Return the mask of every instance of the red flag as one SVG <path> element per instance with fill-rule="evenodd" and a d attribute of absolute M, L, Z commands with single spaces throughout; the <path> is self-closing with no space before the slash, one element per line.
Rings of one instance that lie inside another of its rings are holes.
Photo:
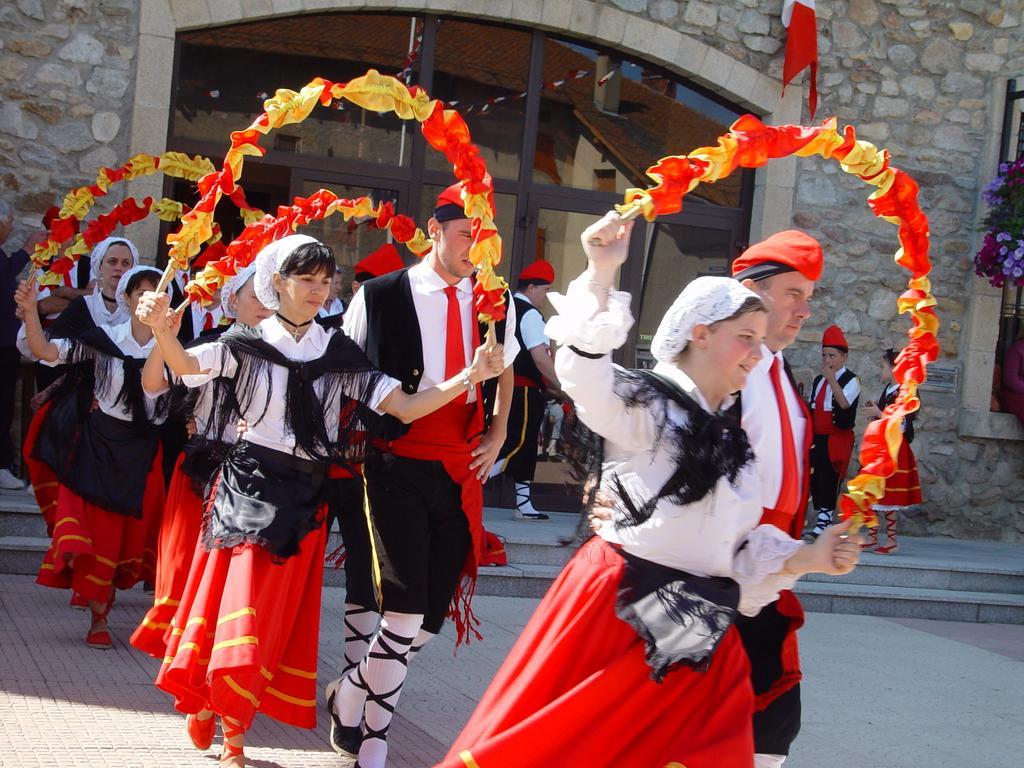
<path fill-rule="evenodd" d="M 783 74 L 784 89 L 797 74 L 810 66 L 810 83 L 809 106 L 811 119 L 813 118 L 817 107 L 817 93 L 816 84 L 818 57 L 815 0 L 785 0 L 782 15 L 783 24 L 788 29 Z"/>

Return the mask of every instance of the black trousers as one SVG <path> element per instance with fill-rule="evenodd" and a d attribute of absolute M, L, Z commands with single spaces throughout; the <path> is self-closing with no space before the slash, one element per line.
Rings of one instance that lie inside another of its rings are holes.
<path fill-rule="evenodd" d="M 841 479 L 829 457 L 829 436 L 815 434 L 813 440 L 810 451 L 810 465 L 811 469 L 810 488 L 814 510 L 824 509 L 831 510 L 835 509 L 840 490 Z"/>
<path fill-rule="evenodd" d="M 20 354 L 15 346 L 0 346 L 0 469 L 13 469 L 15 454 L 11 433 L 15 403 L 15 390 L 19 372 Z"/>
<path fill-rule="evenodd" d="M 364 466 L 372 529 L 381 575 L 382 606 L 384 611 L 424 615 L 423 628 L 435 634 L 440 630 L 457 587 L 472 541 L 467 519 L 462 507 L 460 486 L 453 481 L 440 462 L 411 459 L 388 454 L 374 453 L 369 456 Z"/>
<path fill-rule="evenodd" d="M 363 477 L 350 478 L 327 478 L 325 495 L 328 508 L 327 531 L 330 531 L 336 519 L 345 548 L 345 559 L 344 563 L 346 592 L 346 602 L 374 610 L 378 607 L 374 585 L 371 541 L 369 523 L 366 516 L 364 503 L 365 497 Z"/>
<path fill-rule="evenodd" d="M 517 482 L 533 482 L 537 461 L 538 439 L 545 412 L 545 399 L 540 389 L 535 387 L 518 386 L 514 387 L 505 443 L 500 451 L 498 461 L 503 473 Z"/>
<path fill-rule="evenodd" d="M 776 602 L 767 606 L 755 617 L 738 616 L 736 626 L 751 664 L 751 681 L 755 696 L 765 693 L 782 674 L 781 651 L 791 620 L 778 612 Z M 800 730 L 801 718 L 800 686 L 798 684 L 776 699 L 763 710 L 754 714 L 753 721 L 755 752 L 763 754 L 787 755 Z"/>

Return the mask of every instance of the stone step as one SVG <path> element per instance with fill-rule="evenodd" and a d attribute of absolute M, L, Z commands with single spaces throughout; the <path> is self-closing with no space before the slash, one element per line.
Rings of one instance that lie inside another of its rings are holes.
<path fill-rule="evenodd" d="M 13 574 L 33 575 L 37 574 L 44 555 L 49 546 L 50 541 L 47 537 L 24 536 L 0 536 L 0 573 Z"/>
<path fill-rule="evenodd" d="M 1024 624 L 1024 595 L 937 589 L 893 587 L 873 585 L 801 582 L 795 590 L 807 611 L 829 613 L 866 615 L 895 618 L 913 618 L 983 623 Z"/>

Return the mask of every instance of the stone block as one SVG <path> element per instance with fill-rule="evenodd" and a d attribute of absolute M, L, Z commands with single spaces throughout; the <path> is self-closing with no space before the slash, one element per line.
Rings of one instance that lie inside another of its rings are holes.
<path fill-rule="evenodd" d="M 169 118 L 169 106 L 166 104 L 162 106 L 148 106 L 137 103 L 132 111 L 129 138 L 130 154 L 159 151 L 167 145 L 167 129 Z"/>
<path fill-rule="evenodd" d="M 920 59 L 921 65 L 925 70 L 937 74 L 959 71 L 961 59 L 960 48 L 947 40 L 940 38 L 932 41 L 925 47 Z"/>
<path fill-rule="evenodd" d="M 769 35 L 771 26 L 768 17 L 759 11 L 751 9 L 748 9 L 741 12 L 737 25 L 740 32 L 753 35 Z"/>
<path fill-rule="evenodd" d="M 96 67 L 86 84 L 86 90 L 90 93 L 112 99 L 121 99 L 127 91 L 130 80 L 127 72 L 106 67 Z M 140 56 L 140 60 L 146 60 Z"/>
<path fill-rule="evenodd" d="M 12 101 L 5 101 L 0 107 L 0 132 L 15 136 L 22 139 L 34 140 L 38 137 L 39 129 L 32 119 L 24 113 L 20 103 Z"/>
<path fill-rule="evenodd" d="M 91 124 L 91 129 L 95 140 L 104 143 L 108 143 L 116 137 L 119 131 L 121 123 L 121 119 L 116 113 L 110 112 L 99 112 L 94 115 Z"/>
<path fill-rule="evenodd" d="M 685 74 L 696 75 L 701 69 L 709 48 L 706 44 L 688 35 L 681 35 L 678 45 L 673 57 L 673 65 Z"/>
<path fill-rule="evenodd" d="M 512 17 L 518 22 L 533 25 L 540 23 L 543 15 L 543 0 L 512 0 Z"/>
<path fill-rule="evenodd" d="M 965 41 L 970 40 L 974 33 L 974 28 L 973 24 L 966 22 L 950 22 L 949 27 L 955 39 L 959 41 Z"/>
<path fill-rule="evenodd" d="M 655 55 L 659 56 L 659 49 L 652 45 L 659 30 L 664 28 L 655 23 L 637 16 L 629 16 L 623 33 L 622 46 L 628 50 L 649 51 Z"/>
<path fill-rule="evenodd" d="M 102 63 L 104 56 L 104 45 L 94 37 L 84 32 L 79 32 L 67 43 L 61 49 L 58 55 L 60 59 L 77 63 L 96 65 Z"/>
<path fill-rule="evenodd" d="M 48 144 L 62 154 L 81 151 L 92 146 L 93 142 L 91 131 L 85 123 L 75 121 L 62 123 L 47 129 L 44 135 Z"/>
<path fill-rule="evenodd" d="M 35 80 L 40 83 L 61 86 L 69 88 L 78 88 L 82 82 L 81 76 L 77 68 L 52 62 L 48 62 L 42 65 L 35 73 Z"/>
<path fill-rule="evenodd" d="M 571 25 L 573 4 L 564 0 L 545 0 L 543 4 L 540 23 L 546 28 L 561 31 L 568 30 Z"/>
<path fill-rule="evenodd" d="M 176 24 L 174 15 L 171 6 L 170 0 L 141 0 L 140 6 L 139 27 L 140 35 L 146 34 L 173 38 L 175 34 Z"/>
<path fill-rule="evenodd" d="M 0 79 L 19 81 L 23 78 L 28 68 L 28 64 L 23 59 L 13 56 L 0 57 Z"/>
<path fill-rule="evenodd" d="M 155 107 L 166 107 L 170 102 L 170 95 L 174 48 L 173 40 L 161 37 L 145 35 L 139 37 L 139 65 L 136 70 L 136 77 L 134 97 L 136 105 L 140 104 Z"/>
<path fill-rule="evenodd" d="M 302 10 L 302 0 L 272 0 L 273 12 L 278 15 L 293 14 Z"/>
<path fill-rule="evenodd" d="M 967 69 L 973 72 L 992 73 L 996 73 L 1002 71 L 1004 62 L 1002 57 L 992 53 L 967 53 L 965 62 Z"/>
<path fill-rule="evenodd" d="M 80 159 L 78 165 L 80 171 L 86 174 L 95 175 L 101 167 L 112 167 L 118 165 L 118 155 L 114 150 L 107 146 L 99 146 L 84 154 Z"/>
<path fill-rule="evenodd" d="M 713 48 L 708 47 L 706 54 L 700 70 L 697 75 L 710 85 L 720 87 L 722 83 L 726 83 L 731 75 L 732 70 L 736 63 L 735 59 Z"/>
<path fill-rule="evenodd" d="M 271 16 L 274 12 L 271 0 L 241 0 L 241 15 L 245 18 L 255 18 Z M 211 17 L 214 9 L 211 5 Z"/>
<path fill-rule="evenodd" d="M 714 4 L 703 2 L 699 0 L 689 0 L 683 18 L 686 24 L 700 27 L 711 28 L 715 26 L 718 22 L 719 10 Z"/>
<path fill-rule="evenodd" d="M 571 25 L 569 31 L 575 34 L 590 38 L 594 37 L 596 33 L 597 7 L 595 3 L 590 0 L 573 0 L 572 7 Z"/>
<path fill-rule="evenodd" d="M 243 15 L 241 0 L 214 0 L 209 6 L 210 21 L 215 24 L 237 21 L 241 19 Z"/>
<path fill-rule="evenodd" d="M 8 40 L 6 44 L 8 52 L 14 53 L 33 58 L 43 58 L 49 56 L 53 49 L 53 46 L 37 37 Z"/>
<path fill-rule="evenodd" d="M 629 16 L 621 11 L 612 7 L 604 6 L 599 9 L 597 14 L 596 37 L 604 43 L 616 45 L 621 43 Z"/>
<path fill-rule="evenodd" d="M 652 20 L 661 23 L 670 21 L 678 15 L 680 3 L 675 0 L 652 0 L 649 9 L 649 14 Z"/>
<path fill-rule="evenodd" d="M 174 19 L 177 29 L 183 29 L 206 26 L 211 23 L 210 9 L 206 0 L 170 0 Z"/>
<path fill-rule="evenodd" d="M 41 0 L 17 0 L 16 4 L 19 10 L 28 17 L 41 21 L 45 21 L 45 12 Z"/>
<path fill-rule="evenodd" d="M 631 13 L 642 13 L 647 11 L 648 5 L 648 0 L 610 0 L 614 5 L 624 11 Z"/>

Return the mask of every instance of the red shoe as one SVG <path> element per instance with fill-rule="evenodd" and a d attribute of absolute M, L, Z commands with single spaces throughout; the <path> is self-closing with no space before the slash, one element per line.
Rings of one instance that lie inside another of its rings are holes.
<path fill-rule="evenodd" d="M 209 717 L 205 719 L 198 718 L 198 716 L 190 714 L 186 716 L 186 730 L 194 746 L 201 751 L 205 751 L 211 747 L 215 733 L 215 719 L 212 712 Z"/>
<path fill-rule="evenodd" d="M 72 594 L 69 603 L 71 607 L 77 610 L 87 610 L 91 607 L 88 599 L 79 593 L 72 591 Z"/>
<path fill-rule="evenodd" d="M 86 642 L 91 648 L 104 650 L 112 648 L 112 638 L 108 630 L 99 630 L 101 631 L 91 632 L 86 636 Z"/>
<path fill-rule="evenodd" d="M 222 752 L 219 761 L 219 766 L 227 766 L 230 768 L 245 768 L 245 763 L 244 748 L 231 744 L 226 740 L 245 733 L 245 729 L 234 723 L 222 718 L 222 727 L 224 739 L 222 747 Z"/>

